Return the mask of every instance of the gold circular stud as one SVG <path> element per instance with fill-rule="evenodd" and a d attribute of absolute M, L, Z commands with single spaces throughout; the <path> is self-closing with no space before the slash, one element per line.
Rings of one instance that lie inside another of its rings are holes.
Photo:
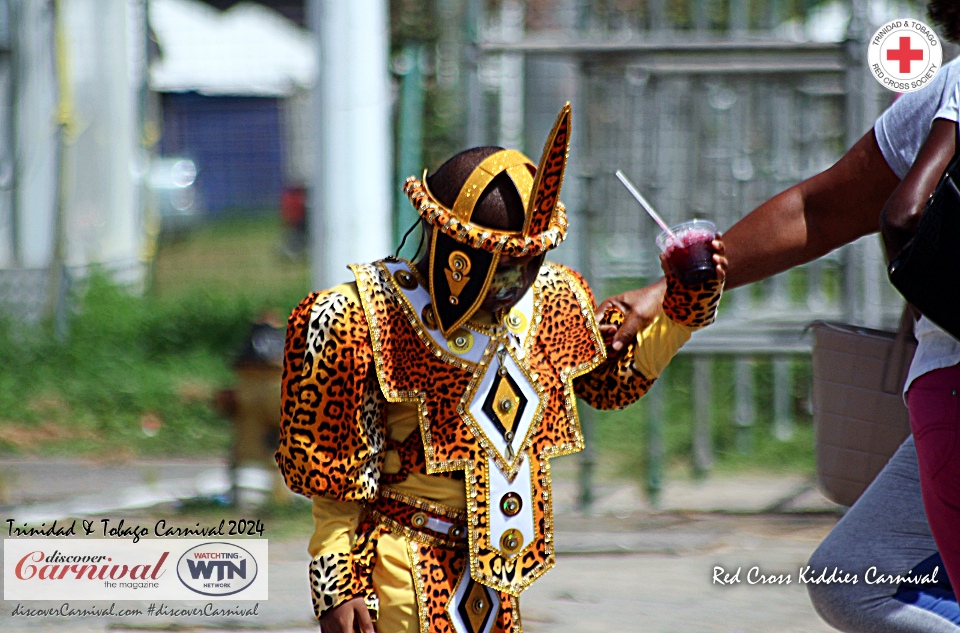
<path fill-rule="evenodd" d="M 452 271 L 458 271 L 463 274 L 469 273 L 471 268 L 471 263 L 468 256 L 464 253 L 460 251 L 453 251 L 448 258 L 448 263 Z"/>
<path fill-rule="evenodd" d="M 437 330 L 438 328 L 436 317 L 433 309 L 432 304 L 427 304 L 421 312 L 421 320 L 428 329 L 433 330 Z"/>
<path fill-rule="evenodd" d="M 514 433 L 511 431 L 507 431 L 504 435 L 505 440 L 509 443 L 510 441 L 511 443 L 514 438 Z"/>
<path fill-rule="evenodd" d="M 515 333 L 519 333 L 525 330 L 527 326 L 527 318 L 516 308 L 512 308 L 505 320 L 508 329 Z"/>
<path fill-rule="evenodd" d="M 471 609 L 475 615 L 479 615 L 483 613 L 486 607 L 486 604 L 483 598 L 477 597 L 471 604 Z"/>
<path fill-rule="evenodd" d="M 428 519 L 427 515 L 421 512 L 417 512 L 411 517 L 411 522 L 414 527 L 421 528 L 425 527 L 427 523 Z"/>
<path fill-rule="evenodd" d="M 401 287 L 408 290 L 412 290 L 418 288 L 418 283 L 415 277 L 410 272 L 403 270 L 399 270 L 394 273 L 394 278 L 397 284 Z"/>
<path fill-rule="evenodd" d="M 513 401 L 509 398 L 504 398 L 500 400 L 498 405 L 501 412 L 506 413 L 512 412 L 513 406 Z"/>
<path fill-rule="evenodd" d="M 447 340 L 447 347 L 453 352 L 459 354 L 464 354 L 468 352 L 472 349 L 474 342 L 474 338 L 472 333 L 465 329 L 461 328 L 452 334 Z"/>
<path fill-rule="evenodd" d="M 516 492 L 511 492 L 504 495 L 501 500 L 501 509 L 504 514 L 508 516 L 516 516 L 522 508 L 522 499 Z"/>
<path fill-rule="evenodd" d="M 504 532 L 500 540 L 501 549 L 508 554 L 515 554 L 521 550 L 523 543 L 523 537 L 519 530 L 514 529 L 510 529 Z"/>
<path fill-rule="evenodd" d="M 457 305 L 458 303 L 458 298 L 455 296 L 450 296 L 449 299 L 449 303 L 452 305 Z"/>
<path fill-rule="evenodd" d="M 459 525 L 454 525 L 449 528 L 448 532 L 448 536 L 452 538 L 457 539 L 464 537 L 464 527 Z"/>

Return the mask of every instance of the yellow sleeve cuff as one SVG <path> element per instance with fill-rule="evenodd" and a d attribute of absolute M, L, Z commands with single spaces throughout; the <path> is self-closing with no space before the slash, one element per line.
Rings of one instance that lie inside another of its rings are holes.
<path fill-rule="evenodd" d="M 312 499 L 312 511 L 314 523 L 314 532 L 309 543 L 308 550 L 312 558 L 333 553 L 350 554 L 352 549 L 362 507 L 360 502 L 338 500 L 315 495 Z"/>
<path fill-rule="evenodd" d="M 678 324 L 668 317 L 661 311 L 650 325 L 637 334 L 637 342 L 634 349 L 634 365 L 636 370 L 646 378 L 652 380 L 658 378 L 662 372 L 683 345 L 690 339 L 692 328 Z"/>

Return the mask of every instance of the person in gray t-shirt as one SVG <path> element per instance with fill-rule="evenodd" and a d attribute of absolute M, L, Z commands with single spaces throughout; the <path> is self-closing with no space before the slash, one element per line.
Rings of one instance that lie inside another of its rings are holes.
<path fill-rule="evenodd" d="M 751 283 L 812 260 L 879 229 L 881 210 L 885 210 L 885 244 L 892 253 L 913 233 L 917 214 L 955 151 L 957 134 L 957 87 L 960 82 L 960 60 L 946 64 L 931 85 L 902 97 L 880 119 L 835 165 L 768 200 L 731 227 L 724 235 L 728 262 L 727 289 Z M 960 609 L 949 585 L 918 587 L 866 581 L 865 575 L 904 575 L 938 568 L 940 581 L 946 578 L 922 502 L 917 452 L 913 436 L 906 440 L 882 472 L 811 556 L 809 577 L 830 577 L 832 569 L 858 575 L 859 583 L 809 583 L 807 587 L 816 609 L 827 622 L 842 631 L 869 633 L 960 633 Z M 658 311 L 664 291 L 663 282 L 606 299 L 597 310 L 602 313 L 608 305 L 619 308 L 627 317 L 619 329 L 608 325 L 603 334 L 613 337 L 613 350 L 622 348 Z M 949 366 L 957 369 L 956 342 L 924 319 L 918 325 L 921 347 L 910 377 L 922 381 Z M 960 41 L 960 1 L 933 0 L 928 4 L 932 18 L 951 41 Z M 944 557 L 947 569 L 960 564 L 956 550 L 945 540 Z M 960 441 L 950 440 L 951 460 L 960 470 Z M 960 525 L 955 524 L 944 538 L 959 544 Z M 949 426 L 952 439 L 957 435 L 957 402 Z"/>

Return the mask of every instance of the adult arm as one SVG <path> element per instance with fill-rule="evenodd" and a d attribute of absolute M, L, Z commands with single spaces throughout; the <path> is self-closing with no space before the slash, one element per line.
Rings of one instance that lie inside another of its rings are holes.
<path fill-rule="evenodd" d="M 862 236 L 879 230 L 881 210 L 899 183 L 899 179 L 887 163 L 871 129 L 832 167 L 786 190 L 757 207 L 724 233 L 728 263 L 727 289 L 757 281 L 815 259 Z M 625 324 L 614 333 L 608 327 L 604 333 L 612 338 L 613 349 L 620 350 L 633 339 L 640 328 L 652 321 L 665 289 L 665 283 L 661 280 L 650 286 L 611 297 L 599 305 L 601 311 L 611 306 L 620 308 L 626 314 Z"/>
<path fill-rule="evenodd" d="M 913 164 L 901 183 L 896 188 L 884 207 L 881 219 L 881 231 L 888 260 L 892 260 L 915 233 L 927 201 L 956 150 L 957 123 L 946 119 L 934 119 L 929 135 L 921 147 Z"/>

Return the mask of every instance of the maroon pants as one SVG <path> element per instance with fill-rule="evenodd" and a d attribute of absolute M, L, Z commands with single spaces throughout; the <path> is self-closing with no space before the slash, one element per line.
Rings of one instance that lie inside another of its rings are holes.
<path fill-rule="evenodd" d="M 924 507 L 932 533 L 942 556 L 947 573 L 955 589 L 960 586 L 960 364 L 952 367 L 935 370 L 921 376 L 912 383 L 907 396 L 912 431 L 915 439 Z"/>

